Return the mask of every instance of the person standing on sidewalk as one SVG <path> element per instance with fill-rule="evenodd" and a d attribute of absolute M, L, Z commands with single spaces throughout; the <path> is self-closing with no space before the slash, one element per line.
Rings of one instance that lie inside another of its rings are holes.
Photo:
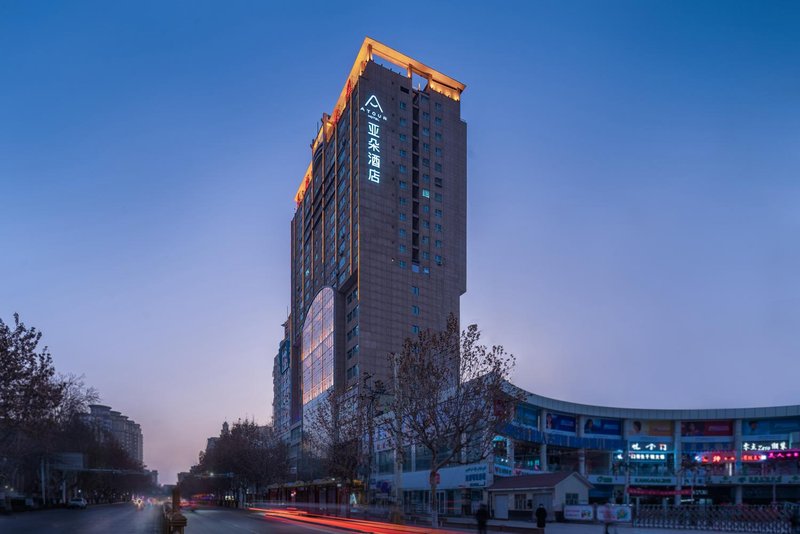
<path fill-rule="evenodd" d="M 536 520 L 538 528 L 545 528 L 547 515 L 547 511 L 543 505 L 540 503 L 535 513 Z"/>
<path fill-rule="evenodd" d="M 487 534 L 487 525 L 489 516 L 488 510 L 485 504 L 481 504 L 476 514 L 475 513 L 478 529 L 479 534 Z"/>
<path fill-rule="evenodd" d="M 790 517 L 790 532 L 793 534 L 800 534 L 800 508 L 795 510 Z"/>

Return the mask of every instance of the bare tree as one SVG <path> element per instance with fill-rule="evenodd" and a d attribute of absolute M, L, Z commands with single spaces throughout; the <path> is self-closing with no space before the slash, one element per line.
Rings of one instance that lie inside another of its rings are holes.
<path fill-rule="evenodd" d="M 496 429 L 509 420 L 510 412 L 506 407 L 511 394 L 506 386 L 515 359 L 500 346 L 487 347 L 479 343 L 480 335 L 477 325 L 470 325 L 464 332 L 460 332 L 456 318 L 452 315 L 448 318 L 447 329 L 441 332 L 424 331 L 415 339 L 407 339 L 401 352 L 389 355 L 395 374 L 392 407 L 395 417 L 387 419 L 387 429 L 398 450 L 406 443 L 422 447 L 430 457 L 430 502 L 433 527 L 439 523 L 436 496 L 439 469 L 451 464 L 476 462 L 486 458 L 491 452 Z"/>
<path fill-rule="evenodd" d="M 289 465 L 287 445 L 279 437 L 271 426 L 258 426 L 254 420 L 239 420 L 233 423 L 229 432 L 222 433 L 213 448 L 200 455 L 200 464 L 191 470 L 197 474 L 216 474 L 216 478 L 223 483 L 228 484 L 241 495 L 246 494 L 247 489 L 253 487 L 257 495 L 265 487 L 273 483 L 285 480 Z"/>
<path fill-rule="evenodd" d="M 362 376 L 360 387 L 341 392 L 337 391 L 333 388 L 329 389 L 311 412 L 308 433 L 308 448 L 322 460 L 322 466 L 326 474 L 340 479 L 344 484 L 344 488 L 347 494 L 361 474 L 368 485 L 372 462 L 372 444 L 375 428 L 374 418 L 376 397 L 384 391 L 381 383 L 374 388 L 369 387 L 367 380 L 369 376 Z"/>
<path fill-rule="evenodd" d="M 87 387 L 84 382 L 84 375 L 77 375 L 70 373 L 65 374 L 59 374 L 57 382 L 61 384 L 63 391 L 62 400 L 55 413 L 56 420 L 61 424 L 65 424 L 69 422 L 75 417 L 87 412 L 89 404 L 99 402 L 99 395 L 97 391 L 94 387 Z"/>

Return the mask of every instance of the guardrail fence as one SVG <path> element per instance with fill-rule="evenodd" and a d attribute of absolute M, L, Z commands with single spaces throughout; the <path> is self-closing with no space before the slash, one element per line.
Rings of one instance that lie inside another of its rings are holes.
<path fill-rule="evenodd" d="M 790 520 L 792 511 L 786 507 L 768 505 L 762 506 L 732 506 L 728 505 L 714 506 L 686 505 L 640 505 L 634 516 L 633 526 L 646 527 L 703 530 L 722 532 L 741 532 L 791 534 Z"/>

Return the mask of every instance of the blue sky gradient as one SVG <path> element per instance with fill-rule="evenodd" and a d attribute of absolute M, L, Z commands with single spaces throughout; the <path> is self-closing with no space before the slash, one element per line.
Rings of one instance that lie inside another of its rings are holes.
<path fill-rule="evenodd" d="M 369 35 L 467 84 L 461 112 L 468 125 L 469 219 L 468 292 L 462 301 L 463 322 L 478 322 L 488 342 L 501 343 L 518 357 L 515 382 L 540 394 L 589 404 L 676 408 L 797 404 L 800 343 L 800 5 L 795 2 L 438 2 L 430 4 L 294 2 L 84 2 L 40 3 L 0 1 L 0 316 L 8 322 L 13 312 L 44 331 L 59 371 L 83 373 L 108 404 L 143 424 L 146 460 L 168 483 L 189 466 L 224 419 L 251 416 L 264 423 L 271 417 L 271 371 L 289 301 L 289 229 L 294 194 L 310 157 L 308 146 L 323 111 L 330 113 L 363 38 Z"/>

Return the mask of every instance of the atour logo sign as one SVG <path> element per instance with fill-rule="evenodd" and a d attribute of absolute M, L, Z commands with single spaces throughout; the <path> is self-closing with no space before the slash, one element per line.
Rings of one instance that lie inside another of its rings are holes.
<path fill-rule="evenodd" d="M 367 179 L 375 183 L 380 183 L 381 171 L 381 160 L 380 137 L 381 121 L 386 121 L 388 120 L 384 113 L 376 95 L 372 94 L 360 109 L 367 117 L 367 159 L 366 157 L 368 172 Z"/>

